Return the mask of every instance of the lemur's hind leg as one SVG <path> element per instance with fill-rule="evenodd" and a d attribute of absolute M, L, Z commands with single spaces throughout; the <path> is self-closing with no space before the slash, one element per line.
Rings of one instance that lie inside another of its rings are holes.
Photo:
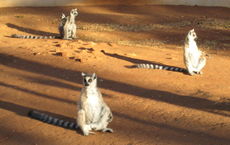
<path fill-rule="evenodd" d="M 195 74 L 193 65 L 192 64 L 188 64 L 187 67 L 187 71 L 189 75 L 194 75 Z"/>
<path fill-rule="evenodd" d="M 64 35 L 63 39 L 68 40 L 72 40 L 72 38 L 70 38 L 69 34 L 65 34 L 67 35 Z"/>
<path fill-rule="evenodd" d="M 67 31 L 64 35 L 63 39 L 68 40 L 69 39 L 68 36 Z"/>
<path fill-rule="evenodd" d="M 112 134 L 113 130 L 114 129 L 108 128 L 107 127 L 107 126 L 111 120 L 112 119 L 112 115 L 110 110 L 107 106 L 105 107 L 104 108 L 101 113 L 101 117 L 97 122 L 93 123 L 90 125 L 93 130 L 105 132 L 111 132 Z"/>
<path fill-rule="evenodd" d="M 67 40 L 71 40 L 73 38 L 69 38 L 71 37 L 71 30 L 67 27 L 68 25 L 66 23 L 67 26 L 65 26 L 64 31 L 64 35 L 63 39 Z"/>
<path fill-rule="evenodd" d="M 202 74 L 202 71 L 201 71 L 204 67 L 206 64 L 206 58 L 205 57 L 201 57 L 199 60 L 199 61 L 196 68 L 196 73 L 198 74 Z"/>
<path fill-rule="evenodd" d="M 77 38 L 76 33 L 76 27 L 74 27 L 72 31 L 72 39 L 76 39 Z"/>
<path fill-rule="evenodd" d="M 78 125 L 82 131 L 85 136 L 89 135 L 91 132 L 91 134 L 95 134 L 96 133 L 90 131 L 92 130 L 90 126 L 91 125 L 86 124 L 86 122 L 85 118 L 86 120 L 85 111 L 81 109 L 81 110 L 78 111 L 77 122 Z"/>

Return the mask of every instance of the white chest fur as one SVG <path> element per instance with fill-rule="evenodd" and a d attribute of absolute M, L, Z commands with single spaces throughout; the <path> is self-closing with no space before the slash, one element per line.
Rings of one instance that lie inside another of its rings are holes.
<path fill-rule="evenodd" d="M 95 90 L 91 90 L 87 92 L 87 101 L 91 106 L 95 106 L 95 105 L 99 104 L 99 95 L 97 91 Z"/>
<path fill-rule="evenodd" d="M 197 67 L 198 63 L 201 53 L 197 46 L 196 42 L 194 40 L 190 40 L 188 43 L 187 48 L 185 46 L 185 57 L 187 57 L 189 61 L 188 63 L 194 67 Z"/>
<path fill-rule="evenodd" d="M 100 98 L 99 94 L 100 95 L 98 91 L 96 90 L 98 89 L 89 89 L 91 90 L 87 90 L 87 105 L 88 103 L 87 107 L 88 115 L 90 116 L 88 116 L 92 122 L 96 122 L 99 119 L 101 110 L 101 102 Z"/>

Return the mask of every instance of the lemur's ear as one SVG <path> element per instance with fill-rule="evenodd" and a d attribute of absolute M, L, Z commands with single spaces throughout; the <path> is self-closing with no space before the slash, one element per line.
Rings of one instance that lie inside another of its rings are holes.
<path fill-rule="evenodd" d="M 86 76 L 86 73 L 82 72 L 81 74 L 83 77 Z"/>
<path fill-rule="evenodd" d="M 93 73 L 92 75 L 93 79 L 96 79 L 97 77 L 96 73 Z"/>
<path fill-rule="evenodd" d="M 66 17 L 64 13 L 62 13 L 61 18 L 62 19 Z"/>

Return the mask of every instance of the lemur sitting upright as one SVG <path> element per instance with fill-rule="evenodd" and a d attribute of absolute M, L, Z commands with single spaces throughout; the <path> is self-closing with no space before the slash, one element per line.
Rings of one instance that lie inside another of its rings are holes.
<path fill-rule="evenodd" d="M 196 43 L 197 36 L 194 30 L 195 29 L 193 29 L 189 31 L 186 37 L 184 47 L 184 61 L 186 68 L 187 69 L 176 67 L 168 66 L 164 65 L 152 64 L 137 64 L 137 68 L 157 69 L 169 70 L 171 71 L 184 72 L 185 72 L 191 75 L 198 74 L 202 74 L 201 70 L 202 70 L 206 63 L 205 53 L 199 50 Z"/>
<path fill-rule="evenodd" d="M 83 87 L 81 91 L 80 98 L 80 100 L 78 104 L 77 115 L 76 123 L 62 120 L 37 111 L 33 110 L 28 113 L 28 115 L 32 118 L 51 124 L 74 130 L 80 128 L 84 135 L 86 136 L 90 134 L 90 133 L 94 134 L 93 130 L 97 131 L 108 132 L 113 132 L 113 129 L 109 128 L 107 128 L 108 124 L 112 121 L 113 117 L 112 113 L 110 109 L 107 104 L 103 101 L 102 95 L 98 87 L 97 86 L 97 77 L 95 73 L 94 72 L 91 76 L 90 74 L 82 73 L 83 81 Z"/>

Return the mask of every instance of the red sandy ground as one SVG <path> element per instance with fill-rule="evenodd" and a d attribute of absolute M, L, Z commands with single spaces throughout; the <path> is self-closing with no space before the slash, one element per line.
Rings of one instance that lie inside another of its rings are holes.
<path fill-rule="evenodd" d="M 7 145 L 142 145 L 230 145 L 230 77 L 229 38 L 230 34 L 229 23 L 230 10 L 226 8 L 219 8 L 172 6 L 80 6 L 77 24 L 82 27 L 87 25 L 87 29 L 78 29 L 78 40 L 71 41 L 65 40 L 26 40 L 9 38 L 12 33 L 39 35 L 57 33 L 57 24 L 59 15 L 62 11 L 67 12 L 71 7 L 46 8 L 0 8 L 0 24 L 1 28 L 0 41 L 0 145 Z M 76 116 L 76 103 L 82 86 L 81 71 L 88 72 L 96 72 L 99 78 L 98 83 L 105 100 L 112 110 L 114 115 L 114 121 L 108 126 L 114 129 L 114 133 L 99 133 L 85 137 L 78 131 L 76 132 L 40 122 L 27 117 L 27 112 L 31 109 L 39 110 L 64 119 L 73 121 Z M 186 34 L 194 26 L 200 41 L 201 48 L 210 55 L 203 75 L 191 76 L 182 73 L 159 70 L 150 70 L 129 68 L 136 63 L 148 62 L 184 67 L 182 54 L 183 42 Z M 133 25 L 144 26 L 148 24 L 159 24 L 162 28 L 147 31 L 140 28 L 133 28 L 130 32 L 122 29 L 107 31 L 107 29 L 98 30 L 97 24 L 116 24 L 128 27 Z M 149 45 L 144 43 L 150 39 L 157 40 Z M 191 22 L 187 25 L 179 24 L 185 20 Z M 125 40 L 129 46 L 121 45 L 121 40 Z M 136 40 L 142 44 L 132 43 Z M 206 41 L 206 45 L 201 44 Z M 174 23 L 171 25 L 164 25 Z"/>

